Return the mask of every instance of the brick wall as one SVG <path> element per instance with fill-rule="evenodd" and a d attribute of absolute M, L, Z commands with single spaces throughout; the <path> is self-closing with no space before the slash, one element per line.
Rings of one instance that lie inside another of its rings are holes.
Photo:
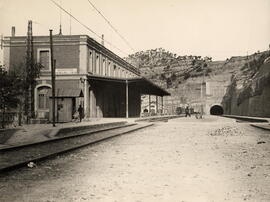
<path fill-rule="evenodd" d="M 56 59 L 56 68 L 74 68 L 79 69 L 79 44 L 73 43 L 74 44 L 61 45 L 56 42 L 54 45 L 54 59 Z M 26 43 L 23 41 L 26 41 L 26 38 L 11 38 L 12 46 L 10 47 L 9 68 L 12 69 L 21 65 L 25 65 L 26 49 Z M 35 37 L 33 50 L 34 56 L 35 61 L 38 62 L 37 59 L 38 49 L 48 49 L 50 48 L 48 38 L 46 40 L 43 38 L 36 38 Z M 40 40 L 45 41 L 41 43 L 40 44 Z M 39 42 L 37 44 L 35 40 Z"/>
<path fill-rule="evenodd" d="M 10 70 L 13 70 L 14 68 L 18 68 L 23 65 L 25 65 L 26 50 L 26 46 L 24 47 L 11 47 L 10 50 L 10 57 L 9 66 Z"/>
<path fill-rule="evenodd" d="M 71 79 L 69 80 L 56 80 L 55 87 L 56 85 L 56 89 L 60 88 L 65 89 L 75 89 L 80 88 L 80 80 L 74 80 L 76 79 L 72 80 Z"/>
<path fill-rule="evenodd" d="M 79 45 L 75 45 L 61 46 L 56 45 L 54 48 L 54 56 L 56 60 L 56 68 L 79 68 Z"/>

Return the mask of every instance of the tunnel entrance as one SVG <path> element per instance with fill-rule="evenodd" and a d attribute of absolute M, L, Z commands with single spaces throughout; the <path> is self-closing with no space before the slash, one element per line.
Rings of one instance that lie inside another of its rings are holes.
<path fill-rule="evenodd" d="M 222 115 L 223 113 L 223 108 L 222 107 L 218 105 L 215 105 L 211 107 L 210 112 L 211 115 Z"/>

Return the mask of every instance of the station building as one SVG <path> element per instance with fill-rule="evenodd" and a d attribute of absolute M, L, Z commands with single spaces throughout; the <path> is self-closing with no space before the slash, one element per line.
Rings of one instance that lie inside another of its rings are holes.
<path fill-rule="evenodd" d="M 140 76 L 140 71 L 136 68 L 93 39 L 86 35 L 53 35 L 53 54 L 56 61 L 55 69 L 56 75 L 55 90 L 56 102 L 56 120 L 59 122 L 67 122 L 72 120 L 72 116 L 81 104 L 83 108 L 85 118 L 118 117 L 136 117 L 140 116 L 141 110 L 141 95 L 152 95 L 159 96 L 162 101 L 164 96 L 170 95 L 167 91 L 163 89 L 146 79 Z M 43 66 L 40 76 L 37 80 L 37 84 L 34 91 L 34 98 L 35 114 L 37 119 L 51 119 L 52 115 L 51 88 L 51 65 L 50 55 L 51 53 L 49 40 L 49 36 L 33 36 L 33 53 L 35 60 Z M 9 37 L 5 37 L 3 45 L 4 49 L 4 64 L 7 69 L 18 67 L 25 63 L 26 49 L 26 36 L 13 36 Z M 162 102 L 159 107 L 163 108 Z"/>

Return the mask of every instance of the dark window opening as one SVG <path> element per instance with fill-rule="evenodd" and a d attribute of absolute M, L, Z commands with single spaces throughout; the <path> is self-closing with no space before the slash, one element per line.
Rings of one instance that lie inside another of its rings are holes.
<path fill-rule="evenodd" d="M 50 59 L 49 50 L 44 50 L 46 51 L 40 51 L 40 63 L 43 67 L 43 70 L 49 70 L 50 67 L 49 64 Z"/>

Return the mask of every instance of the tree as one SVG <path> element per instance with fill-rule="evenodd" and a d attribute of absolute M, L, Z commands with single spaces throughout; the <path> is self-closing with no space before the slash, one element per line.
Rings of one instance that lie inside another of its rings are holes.
<path fill-rule="evenodd" d="M 19 104 L 19 126 L 21 121 L 21 114 L 22 106 L 24 106 L 24 113 L 26 117 L 27 123 L 30 117 L 34 118 L 33 100 L 34 92 L 34 88 L 36 84 L 36 80 L 39 76 L 42 65 L 38 63 L 34 63 L 31 69 L 28 68 L 28 71 L 26 71 L 25 64 L 21 64 L 17 66 L 11 67 L 8 73 L 1 65 L 0 68 L 0 110 L 2 114 L 2 127 L 5 128 L 5 119 L 4 121 L 6 111 L 12 109 L 16 109 Z M 29 104 L 29 99 L 25 98 L 30 96 L 31 101 Z M 31 109 L 30 114 L 29 112 L 29 108 Z"/>
<path fill-rule="evenodd" d="M 16 108 L 19 103 L 20 103 L 20 99 L 17 97 L 20 95 L 20 91 L 18 91 L 18 86 L 19 88 L 20 81 L 17 77 L 12 74 L 8 74 L 8 73 L 1 65 L 0 67 L 0 111 L 2 112 L 2 116 L 1 127 L 4 128 L 5 128 L 5 114 L 7 110 L 14 108 Z"/>
<path fill-rule="evenodd" d="M 10 70 L 9 75 L 15 78 L 16 78 L 16 83 L 13 85 L 17 85 L 17 89 L 18 93 L 20 96 L 20 103 L 24 105 L 24 113 L 26 117 L 27 123 L 29 122 L 29 118 L 34 118 L 34 88 L 36 84 L 36 78 L 39 78 L 40 74 L 40 71 L 43 66 L 41 64 L 33 62 L 31 65 L 31 68 L 27 68 L 25 67 L 29 64 L 25 64 L 23 63 L 17 66 L 15 66 Z M 30 98 L 30 103 L 29 100 L 29 96 Z M 31 61 L 28 63 L 32 62 L 33 61 Z"/>

